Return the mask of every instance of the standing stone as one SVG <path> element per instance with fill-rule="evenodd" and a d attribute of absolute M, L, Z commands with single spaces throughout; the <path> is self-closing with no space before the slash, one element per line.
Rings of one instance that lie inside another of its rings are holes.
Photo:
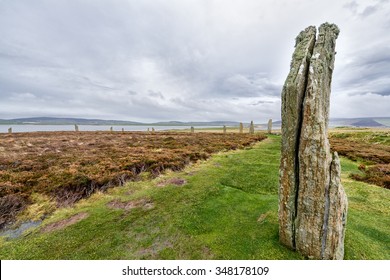
<path fill-rule="evenodd" d="M 147 132 L 150 132 L 150 128 L 147 128 Z"/>
<path fill-rule="evenodd" d="M 268 134 L 271 134 L 272 132 L 272 119 L 269 119 L 268 124 L 267 130 Z"/>
<path fill-rule="evenodd" d="M 124 128 L 122 128 L 122 133 L 124 133 Z"/>
<path fill-rule="evenodd" d="M 74 127 L 75 127 L 75 131 L 78 132 L 79 132 L 79 128 L 77 124 L 75 124 Z"/>
<path fill-rule="evenodd" d="M 225 135 L 227 131 L 226 126 L 225 124 L 223 127 L 223 132 Z"/>
<path fill-rule="evenodd" d="M 110 132 L 113 132 L 113 127 L 110 127 Z"/>
<path fill-rule="evenodd" d="M 295 249 L 295 233 L 296 205 L 296 199 L 298 191 L 299 179 L 298 158 L 299 140 L 302 120 L 301 113 L 303 100 L 305 91 L 310 58 L 314 47 L 316 33 L 316 29 L 313 25 L 303 31 L 296 37 L 295 48 L 290 66 L 290 71 L 284 85 L 282 93 L 282 128 L 281 126 L 282 139 L 279 197 L 279 234 L 280 242 L 292 249 Z"/>
<path fill-rule="evenodd" d="M 155 132 L 155 130 L 153 126 L 152 128 L 152 132 Z"/>
<path fill-rule="evenodd" d="M 251 121 L 249 129 L 249 134 L 254 134 L 254 125 L 253 121 Z"/>
<path fill-rule="evenodd" d="M 243 133 L 243 124 L 244 123 L 240 122 L 239 127 L 239 133 Z"/>
<path fill-rule="evenodd" d="M 12 134 L 12 127 L 8 128 L 8 133 L 11 134 Z"/>
<path fill-rule="evenodd" d="M 194 133 L 194 128 L 195 127 L 191 126 L 191 133 Z"/>
<path fill-rule="evenodd" d="M 295 249 L 307 257 L 317 259 L 342 259 L 347 209 L 347 198 L 340 182 L 340 165 L 337 153 L 331 154 L 327 136 L 331 80 L 334 65 L 335 45 L 339 30 L 336 25 L 325 23 L 320 26 L 317 41 L 315 37 L 316 31 L 315 27 L 310 26 L 298 35 L 289 73 L 282 91 L 282 141 L 280 175 L 279 204 L 279 227 L 280 241 L 289 247 Z"/>

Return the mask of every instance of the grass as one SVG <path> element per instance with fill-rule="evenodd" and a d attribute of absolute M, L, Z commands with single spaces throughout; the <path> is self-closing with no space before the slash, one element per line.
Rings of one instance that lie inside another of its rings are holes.
<path fill-rule="evenodd" d="M 128 183 L 122 187 L 111 189 L 106 193 L 95 193 L 90 198 L 82 200 L 72 208 L 63 208 L 58 210 L 39 227 L 28 232 L 22 237 L 11 240 L 0 238 L 0 259 L 304 259 L 301 255 L 282 246 L 278 240 L 278 222 L 277 218 L 278 200 L 278 175 L 280 151 L 280 136 L 269 136 L 269 138 L 250 148 L 216 154 L 211 159 L 193 164 L 179 172 L 168 172 L 157 178 Z M 390 228 L 390 195 L 388 190 L 350 179 L 349 174 L 358 171 L 358 164 L 342 157 L 342 181 L 349 199 L 349 206 L 345 246 L 345 259 L 390 259 Z M 47 232 L 42 231 L 48 225 L 67 219 L 78 213 L 88 213 L 87 218 L 65 228 Z M 116 200 L 123 202 L 137 202 L 139 207 L 128 209 L 107 207 L 109 203 Z M 184 185 L 175 184 L 173 178 L 186 180 Z M 141 201 L 148 201 L 147 207 Z"/>

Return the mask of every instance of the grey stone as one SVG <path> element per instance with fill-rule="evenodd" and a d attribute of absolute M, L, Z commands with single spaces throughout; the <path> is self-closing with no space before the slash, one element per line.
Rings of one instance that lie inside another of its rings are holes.
<path fill-rule="evenodd" d="M 251 121 L 249 129 L 249 134 L 254 134 L 254 125 L 253 121 Z"/>
<path fill-rule="evenodd" d="M 8 128 L 8 133 L 11 134 L 12 134 L 12 127 Z"/>
<path fill-rule="evenodd" d="M 244 123 L 240 122 L 239 127 L 239 133 L 243 133 L 243 124 Z"/>
<path fill-rule="evenodd" d="M 281 243 L 300 252 L 307 257 L 315 259 L 343 259 L 343 245 L 347 210 L 347 199 L 340 181 L 340 165 L 337 154 L 331 155 L 328 137 L 329 106 L 332 74 L 334 65 L 335 44 L 339 31 L 337 25 L 325 23 L 320 26 L 317 41 L 315 37 L 315 27 L 310 26 L 298 35 L 289 73 L 282 91 L 282 139 L 279 198 L 279 231 Z"/>
<path fill-rule="evenodd" d="M 227 131 L 226 126 L 225 124 L 223 127 L 223 132 L 225 135 Z"/>
<path fill-rule="evenodd" d="M 194 133 L 195 131 L 193 126 L 191 126 L 191 133 Z"/>
<path fill-rule="evenodd" d="M 268 134 L 271 134 L 272 132 L 272 119 L 269 119 L 267 129 Z"/>

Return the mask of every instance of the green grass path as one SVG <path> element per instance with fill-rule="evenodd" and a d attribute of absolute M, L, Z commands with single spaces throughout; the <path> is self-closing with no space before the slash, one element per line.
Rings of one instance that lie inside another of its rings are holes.
<path fill-rule="evenodd" d="M 59 209 L 38 228 L 27 233 L 22 237 L 11 240 L 0 239 L 0 259 L 7 259 L 303 259 L 300 255 L 280 245 L 278 241 L 278 222 L 277 218 L 278 200 L 278 175 L 280 151 L 280 136 L 272 136 L 250 149 L 221 153 L 214 156 L 209 160 L 190 166 L 181 172 L 170 172 L 155 179 L 129 183 L 125 186 L 112 189 L 104 194 L 95 194 L 90 198 L 79 203 L 73 208 Z M 390 194 L 388 190 L 354 181 L 348 178 L 349 172 L 357 172 L 357 164 L 342 158 L 342 180 L 349 198 L 349 207 L 345 245 L 346 259 L 390 259 L 389 239 L 390 233 Z M 89 216 L 76 224 L 51 232 L 43 233 L 42 228 L 51 223 L 65 219 L 79 212 L 86 212 Z M 128 210 L 110 208 L 107 204 L 112 200 L 129 201 L 147 201 L 149 207 L 139 207 Z M 172 178 L 186 179 L 187 183 L 182 186 L 162 183 Z"/>

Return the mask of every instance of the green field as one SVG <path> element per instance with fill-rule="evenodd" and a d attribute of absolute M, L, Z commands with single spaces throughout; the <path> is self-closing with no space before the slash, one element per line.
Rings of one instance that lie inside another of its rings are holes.
<path fill-rule="evenodd" d="M 168 172 L 152 180 L 145 172 L 142 181 L 128 183 L 124 186 L 110 189 L 105 193 L 97 193 L 69 208 L 58 209 L 38 227 L 24 233 L 22 237 L 7 240 L 3 236 L 0 240 L 0 259 L 304 259 L 301 255 L 286 248 L 278 242 L 278 176 L 280 153 L 280 136 L 272 136 L 250 148 L 216 154 L 211 159 L 190 165 L 180 172 Z M 356 182 L 349 178 L 350 172 L 358 172 L 358 164 L 342 157 L 342 182 L 348 195 L 349 203 L 345 248 L 345 259 L 390 259 L 390 194 L 389 190 L 361 182 Z M 51 204 L 37 194 L 35 203 L 30 208 L 37 213 Z M 80 217 L 80 221 L 65 227 L 66 218 Z"/>

